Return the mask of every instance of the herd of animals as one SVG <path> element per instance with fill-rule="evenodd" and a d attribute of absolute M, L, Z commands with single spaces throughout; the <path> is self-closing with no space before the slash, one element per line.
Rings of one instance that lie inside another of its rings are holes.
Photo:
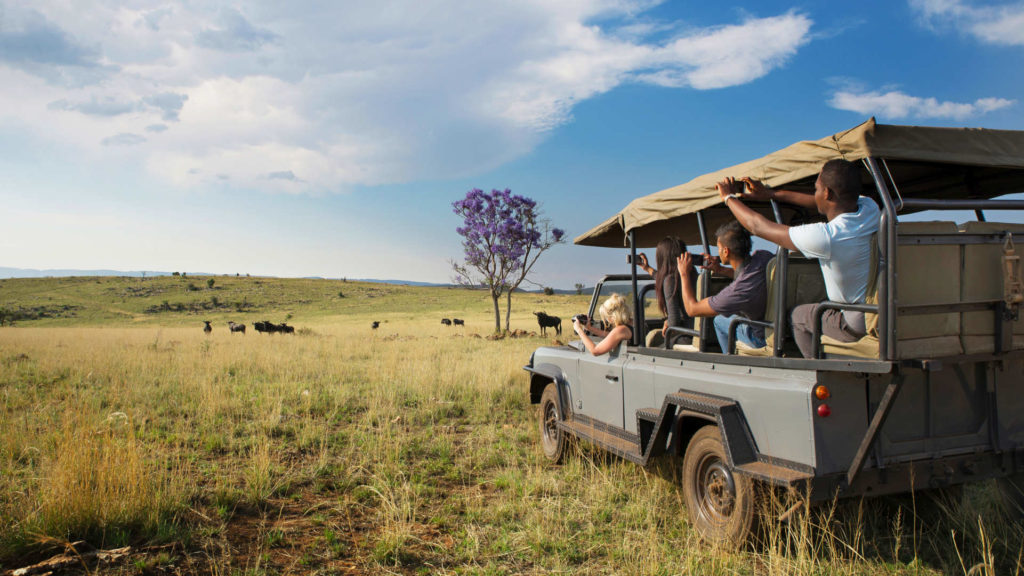
<path fill-rule="evenodd" d="M 264 333 L 279 333 L 291 334 L 295 332 L 295 328 L 284 323 L 274 324 L 268 321 L 260 321 L 253 324 L 257 332 Z M 550 327 L 555 328 L 557 334 L 562 335 L 561 318 L 541 312 L 534 312 L 538 319 L 541 335 L 546 335 L 546 328 Z M 447 326 L 465 326 L 465 320 L 457 318 L 441 318 L 441 324 Z M 244 335 L 246 331 L 246 325 L 228 321 L 228 326 L 231 333 L 239 332 Z M 212 333 L 211 321 L 204 321 L 203 331 L 207 334 Z M 373 321 L 371 326 L 374 331 L 380 326 L 381 321 Z"/>
<path fill-rule="evenodd" d="M 268 321 L 255 322 L 253 325 L 257 332 L 264 333 L 278 333 L 293 334 L 295 330 L 294 326 L 287 325 L 286 323 L 274 324 Z M 229 321 L 228 324 L 229 331 L 232 333 L 238 332 L 244 335 L 246 332 L 246 325 Z M 211 325 L 211 321 L 204 321 L 204 326 L 203 330 L 206 334 L 210 334 L 213 329 Z"/>

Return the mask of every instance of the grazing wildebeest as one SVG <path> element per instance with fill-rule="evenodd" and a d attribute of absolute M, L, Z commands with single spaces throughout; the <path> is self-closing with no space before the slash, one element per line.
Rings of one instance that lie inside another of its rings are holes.
<path fill-rule="evenodd" d="M 534 312 L 538 319 L 540 330 L 542 335 L 546 335 L 546 328 L 551 327 L 555 328 L 558 335 L 561 335 L 561 321 L 560 317 L 548 315 L 544 312 Z"/>
<path fill-rule="evenodd" d="M 452 321 L 451 320 L 447 318 L 443 318 L 440 323 L 447 326 L 451 326 L 452 325 Z"/>
<path fill-rule="evenodd" d="M 211 323 L 210 321 L 204 321 L 205 325 L 203 329 L 204 333 L 209 334 L 212 332 L 212 328 Z"/>
<path fill-rule="evenodd" d="M 465 326 L 465 323 L 463 319 L 453 318 L 453 324 L 456 326 Z"/>
<path fill-rule="evenodd" d="M 379 321 L 373 321 L 372 324 L 372 329 L 376 330 L 379 327 L 380 323 Z"/>
<path fill-rule="evenodd" d="M 244 336 L 246 329 L 245 324 L 237 324 L 229 320 L 228 324 L 230 332 L 234 333 L 235 332 L 241 332 Z"/>
<path fill-rule="evenodd" d="M 254 323 L 254 327 L 257 331 L 261 333 L 268 332 L 273 332 L 273 325 L 269 321 L 263 320 L 265 321 L 259 321 Z"/>
<path fill-rule="evenodd" d="M 291 334 L 295 332 L 294 326 L 290 326 L 285 323 L 282 323 L 276 327 L 277 331 L 288 334 Z"/>

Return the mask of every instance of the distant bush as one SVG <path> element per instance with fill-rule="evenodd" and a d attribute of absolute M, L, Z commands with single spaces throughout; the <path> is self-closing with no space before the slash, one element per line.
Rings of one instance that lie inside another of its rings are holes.
<path fill-rule="evenodd" d="M 190 282 L 187 286 L 186 289 L 188 291 L 198 291 L 199 289 L 195 284 Z"/>
<path fill-rule="evenodd" d="M 555 294 L 554 288 L 550 287 L 544 287 L 543 290 L 543 294 L 547 296 L 550 296 Z"/>
<path fill-rule="evenodd" d="M 213 278 L 209 278 L 206 283 L 209 289 L 213 289 L 213 288 L 215 284 L 215 279 Z"/>
<path fill-rule="evenodd" d="M 181 273 L 176 271 L 172 273 L 172 276 L 176 277 L 180 277 L 181 275 Z"/>
<path fill-rule="evenodd" d="M 585 287 L 584 284 L 580 283 L 576 283 L 575 285 L 576 295 L 582 295 Z"/>
<path fill-rule="evenodd" d="M 345 298 L 345 295 L 343 291 L 339 291 L 338 293 L 338 297 L 341 298 Z"/>

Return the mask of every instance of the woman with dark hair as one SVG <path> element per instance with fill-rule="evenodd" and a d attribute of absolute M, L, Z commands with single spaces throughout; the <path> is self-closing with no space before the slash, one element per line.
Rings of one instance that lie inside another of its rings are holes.
<path fill-rule="evenodd" d="M 666 237 L 658 243 L 656 250 L 657 271 L 650 267 L 646 255 L 642 253 L 638 254 L 639 266 L 655 279 L 655 290 L 659 309 L 665 317 L 663 328 L 659 330 L 653 330 L 647 334 L 646 342 L 648 347 L 658 347 L 664 345 L 668 327 L 692 327 L 692 319 L 687 317 L 682 299 L 682 292 L 677 264 L 679 258 L 686 247 L 677 237 Z M 680 334 L 672 337 L 672 344 Z"/>

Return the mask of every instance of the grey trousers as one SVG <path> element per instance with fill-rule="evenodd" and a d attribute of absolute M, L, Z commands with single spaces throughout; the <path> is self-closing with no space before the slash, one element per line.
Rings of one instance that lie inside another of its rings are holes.
<path fill-rule="evenodd" d="M 813 313 L 817 304 L 804 304 L 794 308 L 791 318 L 794 338 L 802 354 L 806 358 L 811 357 L 813 321 Z M 842 342 L 855 342 L 866 334 L 861 333 L 849 326 L 841 310 L 826 310 L 822 316 L 821 333 Z M 863 314 L 857 312 L 853 314 Z"/>

